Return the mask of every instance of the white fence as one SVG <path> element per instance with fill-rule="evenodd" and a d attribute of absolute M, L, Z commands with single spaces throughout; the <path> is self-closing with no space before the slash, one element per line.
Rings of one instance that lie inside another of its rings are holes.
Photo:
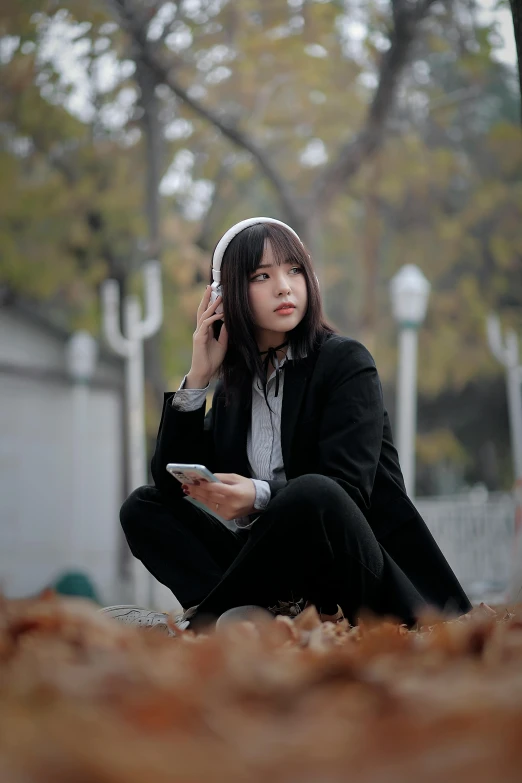
<path fill-rule="evenodd" d="M 462 495 L 425 498 L 417 498 L 415 504 L 471 600 L 501 600 L 508 586 L 514 564 L 514 553 L 515 503 L 511 493 L 490 493 L 473 490 Z"/>

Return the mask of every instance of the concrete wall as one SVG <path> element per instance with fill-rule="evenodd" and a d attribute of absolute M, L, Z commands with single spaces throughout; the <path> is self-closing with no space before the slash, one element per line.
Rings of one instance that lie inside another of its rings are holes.
<path fill-rule="evenodd" d="M 120 369 L 117 364 L 101 360 L 91 389 L 78 397 L 65 372 L 64 348 L 66 336 L 5 308 L 0 308 L 0 585 L 8 596 L 29 595 L 40 590 L 66 568 L 80 568 L 88 572 L 104 600 L 111 603 L 118 596 L 118 559 L 120 532 L 118 513 L 122 498 L 122 459 Z M 77 448 L 78 424 L 73 422 L 73 408 L 79 404 L 84 408 L 79 434 L 85 441 L 81 451 Z"/>

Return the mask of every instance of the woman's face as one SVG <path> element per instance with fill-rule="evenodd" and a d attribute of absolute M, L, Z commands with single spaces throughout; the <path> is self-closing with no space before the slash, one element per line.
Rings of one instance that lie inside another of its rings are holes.
<path fill-rule="evenodd" d="M 249 301 L 254 320 L 258 333 L 258 338 L 266 337 L 270 340 L 272 336 L 283 335 L 293 329 L 300 323 L 306 312 L 308 299 L 306 281 L 302 267 L 294 262 L 289 262 L 278 265 L 274 257 L 270 243 L 267 240 L 260 265 L 249 278 Z"/>

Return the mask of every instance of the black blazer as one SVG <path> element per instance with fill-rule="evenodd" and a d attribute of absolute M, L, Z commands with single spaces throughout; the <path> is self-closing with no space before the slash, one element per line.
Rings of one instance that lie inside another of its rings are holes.
<path fill-rule="evenodd" d="M 331 477 L 348 493 L 362 511 L 382 548 L 385 558 L 385 611 L 400 613 L 402 601 L 426 602 L 444 610 L 463 612 L 471 608 L 468 599 L 417 510 L 407 496 L 376 367 L 368 350 L 355 340 L 337 335 L 327 335 L 318 349 L 302 360 L 286 362 L 281 424 L 281 445 L 287 481 L 310 472 Z M 251 385 L 246 386 L 235 404 L 226 406 L 223 385 L 219 383 L 214 394 L 212 406 L 206 417 L 204 406 L 193 412 L 179 412 L 171 406 L 172 394 L 166 394 L 152 466 L 153 481 L 166 499 L 181 496 L 181 485 L 164 469 L 168 462 L 203 463 L 212 471 L 250 475 L 246 447 L 251 414 Z M 272 497 L 285 485 L 285 481 L 270 481 Z"/>

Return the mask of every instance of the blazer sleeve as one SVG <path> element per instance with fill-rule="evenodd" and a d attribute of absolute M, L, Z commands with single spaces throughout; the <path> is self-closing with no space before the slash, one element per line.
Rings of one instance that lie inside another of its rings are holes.
<path fill-rule="evenodd" d="M 337 343 L 331 352 L 325 367 L 324 390 L 318 416 L 316 467 L 315 472 L 332 478 L 347 492 L 363 512 L 368 509 L 381 451 L 383 433 L 384 413 L 382 390 L 374 360 L 368 350 L 357 341 L 348 340 Z M 270 482 L 273 498 L 286 482 Z"/>
<path fill-rule="evenodd" d="M 213 414 L 213 405 L 205 416 L 205 403 L 196 410 L 187 412 L 178 410 L 172 406 L 173 393 L 167 393 L 164 398 L 164 402 L 155 449 L 151 462 L 151 472 L 155 486 L 167 497 L 175 499 L 183 496 L 180 483 L 166 471 L 166 466 L 169 462 L 190 463 L 197 463 L 205 465 L 213 472 L 215 460 L 214 455 L 212 426 Z M 214 395 L 214 402 L 217 394 L 217 389 Z"/>

